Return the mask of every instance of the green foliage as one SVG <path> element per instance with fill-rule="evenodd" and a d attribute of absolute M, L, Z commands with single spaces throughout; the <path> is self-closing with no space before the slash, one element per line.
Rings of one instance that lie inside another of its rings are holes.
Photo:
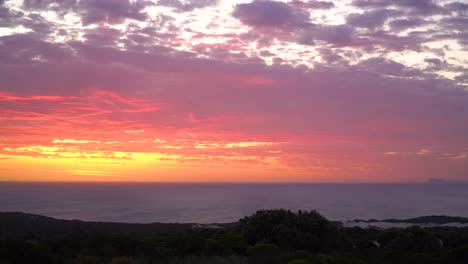
<path fill-rule="evenodd" d="M 468 264 L 468 228 L 425 228 L 413 227 L 404 229 L 400 228 L 384 229 L 340 228 L 327 220 L 314 211 L 300 211 L 296 213 L 285 210 L 263 210 L 243 219 L 236 225 L 220 230 L 198 230 L 182 229 L 175 232 L 172 225 L 169 232 L 147 233 L 141 232 L 109 235 L 105 232 L 87 232 L 86 234 L 38 239 L 36 234 L 7 238 L 0 232 L 0 263 L 5 264 L 42 263 L 59 264 L 63 263 L 80 264 L 219 264 L 276 264 L 388 264 L 392 263 L 407 264 L 423 263 L 428 264 Z M 41 230 L 55 229 L 44 224 Z M 379 246 L 375 245 L 373 241 L 378 241 Z M 159 228 L 164 225 L 155 225 Z M 130 229 L 135 227 L 125 226 Z"/>
<path fill-rule="evenodd" d="M 25 263 L 32 264 L 39 263 L 37 264 L 46 263 L 56 263 L 55 257 L 51 249 L 45 245 L 41 243 L 31 241 L 19 240 L 0 240 L 0 260 L 5 261 L 8 263 L 16 264 Z"/>
<path fill-rule="evenodd" d="M 118 258 L 113 258 L 110 263 L 111 264 L 136 264 L 136 261 L 134 259 L 127 257 L 116 257 Z"/>
<path fill-rule="evenodd" d="M 306 260 L 302 259 L 294 259 L 296 260 L 292 260 L 287 263 L 288 264 L 308 264 L 310 263 Z"/>
<path fill-rule="evenodd" d="M 364 264 L 366 263 L 356 257 L 348 256 L 327 255 L 323 254 L 313 254 L 309 252 L 297 252 L 287 257 L 284 263 L 291 264 Z"/>
<path fill-rule="evenodd" d="M 451 253 L 455 259 L 459 261 L 464 263 L 468 263 L 468 244 L 454 249 L 453 249 Z"/>
<path fill-rule="evenodd" d="M 327 250 L 337 245 L 339 233 L 337 227 L 315 211 L 300 211 L 296 213 L 288 210 L 262 210 L 255 213 L 254 215 L 241 219 L 239 228 L 250 244 L 265 242 L 276 244 L 282 248 L 306 250 L 315 252 Z"/>
<path fill-rule="evenodd" d="M 246 264 L 248 263 L 246 258 L 242 256 L 233 255 L 231 256 L 225 256 L 221 257 L 217 256 L 213 257 L 198 256 L 178 257 L 172 258 L 168 260 L 159 262 L 156 263 L 161 264 Z"/>
<path fill-rule="evenodd" d="M 94 256 L 88 256 L 80 255 L 73 259 L 72 263 L 75 264 L 98 264 L 103 262 L 103 260 L 98 257 Z"/>
<path fill-rule="evenodd" d="M 393 228 L 382 231 L 377 237 L 378 240 L 382 245 L 384 247 L 395 250 L 410 250 L 414 252 L 428 251 L 437 250 L 442 246 L 438 243 L 438 238 L 433 234 L 428 231 L 423 229 L 419 227 L 410 227 L 412 228 L 402 229 Z"/>
<path fill-rule="evenodd" d="M 273 244 L 258 243 L 253 246 L 249 247 L 247 251 L 248 253 L 248 263 L 251 264 L 272 264 L 279 263 L 280 261 L 280 248 Z"/>

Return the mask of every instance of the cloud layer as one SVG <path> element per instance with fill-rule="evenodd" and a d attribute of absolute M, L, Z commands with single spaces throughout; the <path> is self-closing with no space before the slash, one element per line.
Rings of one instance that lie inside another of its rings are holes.
<path fill-rule="evenodd" d="M 0 1 L 0 172 L 4 180 L 41 179 L 40 174 L 22 172 L 15 164 L 30 162 L 64 180 L 76 179 L 64 171 L 102 171 L 125 180 L 181 180 L 264 181 L 417 181 L 433 178 L 468 180 L 468 148 L 467 33 L 468 23 L 465 3 L 453 1 L 257 1 L 227 4 L 223 1 L 65 1 Z M 186 167 L 197 168 L 192 176 L 185 175 Z M 62 169 L 52 169 L 59 161 L 64 164 Z M 83 180 L 100 178 L 94 174 Z"/>

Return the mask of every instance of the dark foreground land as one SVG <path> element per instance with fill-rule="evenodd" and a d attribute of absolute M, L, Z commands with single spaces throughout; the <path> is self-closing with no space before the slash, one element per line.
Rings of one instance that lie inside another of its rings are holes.
<path fill-rule="evenodd" d="M 416 263 L 440 263 L 447 264 L 468 263 L 468 227 L 439 227 L 423 228 L 419 227 L 380 229 L 375 228 L 363 229 L 358 227 L 346 228 L 335 222 L 330 222 L 315 211 L 262 210 L 235 223 L 211 225 L 179 224 L 132 224 L 87 222 L 75 220 L 61 220 L 41 216 L 19 213 L 0 213 L 0 264 L 12 263 L 63 263 L 82 264 L 109 263 L 113 264 L 180 263 L 232 264 L 236 263 L 273 264 L 285 263 L 290 264 L 313 264 Z M 442 223 L 456 220 L 461 223 L 465 218 L 438 217 L 417 218 L 419 222 L 428 220 Z"/>

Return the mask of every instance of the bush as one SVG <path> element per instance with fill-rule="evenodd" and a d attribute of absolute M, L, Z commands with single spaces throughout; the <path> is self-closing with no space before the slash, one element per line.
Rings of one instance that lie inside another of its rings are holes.
<path fill-rule="evenodd" d="M 457 260 L 462 261 L 465 263 L 468 263 L 468 245 L 466 245 L 454 249 L 453 251 L 452 249 L 452 254 Z"/>
<path fill-rule="evenodd" d="M 110 263 L 111 264 L 133 264 L 137 263 L 131 258 L 127 257 L 119 257 L 117 258 L 113 258 Z"/>
<path fill-rule="evenodd" d="M 79 255 L 74 259 L 72 263 L 75 264 L 99 264 L 103 263 L 102 259 L 98 258 L 99 257 L 91 256 Z"/>
<path fill-rule="evenodd" d="M 310 263 L 306 260 L 302 259 L 295 259 L 297 260 L 292 260 L 287 263 L 289 264 L 306 264 Z"/>
<path fill-rule="evenodd" d="M 296 213 L 282 209 L 277 210 L 265 210 L 257 211 L 254 215 L 240 219 L 240 230 L 250 244 L 266 242 L 275 244 L 283 248 L 288 249 L 305 250 L 314 252 L 325 251 L 335 247 L 341 243 L 341 239 L 337 227 L 335 226 L 318 213 L 314 211 L 300 211 Z"/>
<path fill-rule="evenodd" d="M 272 244 L 264 244 L 260 243 L 253 246 L 249 247 L 247 251 L 248 253 L 248 263 L 251 264 L 272 264 L 279 263 L 280 257 L 280 250 L 276 245 Z"/>

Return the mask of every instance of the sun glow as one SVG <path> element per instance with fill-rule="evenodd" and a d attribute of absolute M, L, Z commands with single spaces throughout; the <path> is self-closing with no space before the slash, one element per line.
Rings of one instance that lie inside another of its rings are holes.
<path fill-rule="evenodd" d="M 443 175 L 451 180 L 466 180 L 468 168 L 467 76 L 466 5 L 452 1 L 302 1 L 296 0 L 164 1 L 23 1 L 0 1 L 0 163 L 0 180 L 109 181 L 275 181 L 348 182 L 423 181 Z"/>

